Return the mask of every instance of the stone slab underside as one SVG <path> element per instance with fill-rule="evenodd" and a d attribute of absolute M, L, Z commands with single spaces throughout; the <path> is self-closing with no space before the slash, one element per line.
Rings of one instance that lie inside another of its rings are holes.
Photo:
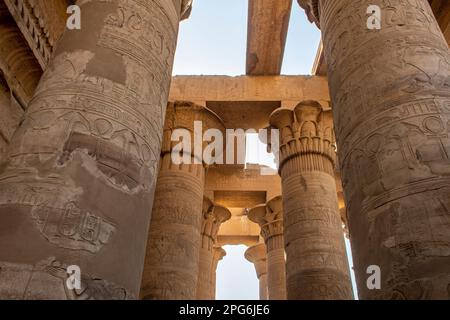
<path fill-rule="evenodd" d="M 251 75 L 279 75 L 281 70 L 292 4 L 292 0 L 249 0 L 248 17 L 247 53 L 246 70 L 246 74 Z"/>

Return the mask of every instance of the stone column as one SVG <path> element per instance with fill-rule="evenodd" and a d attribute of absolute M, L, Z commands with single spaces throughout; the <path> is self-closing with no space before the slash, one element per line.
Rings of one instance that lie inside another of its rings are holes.
<path fill-rule="evenodd" d="M 215 300 L 216 298 L 216 284 L 217 272 L 216 274 L 218 264 L 226 255 L 226 251 L 221 247 L 214 247 L 213 252 L 213 260 L 211 270 L 210 283 L 210 287 L 209 300 Z"/>
<path fill-rule="evenodd" d="M 229 210 L 222 206 L 212 204 L 210 200 L 204 197 L 202 229 L 201 236 L 201 246 L 199 256 L 199 266 L 196 299 L 199 300 L 206 300 L 211 299 L 212 272 L 217 266 L 218 260 L 215 266 L 213 266 L 214 256 L 214 245 L 217 241 L 217 235 L 221 224 L 230 219 L 231 218 L 231 214 Z"/>
<path fill-rule="evenodd" d="M 268 300 L 286 300 L 286 277 L 284 241 L 283 232 L 283 212 L 282 197 L 278 196 L 263 205 L 260 205 L 251 209 L 248 214 L 248 218 L 252 221 L 259 224 L 261 228 L 261 235 L 265 241 L 267 252 L 267 274 Z"/>
<path fill-rule="evenodd" d="M 20 101 L 24 109 L 25 109 L 33 96 L 42 74 L 42 70 L 38 62 L 28 44 L 25 40 L 23 35 L 9 11 L 3 0 L 0 4 L 0 71 L 17 99 Z"/>
<path fill-rule="evenodd" d="M 9 144 L 15 131 L 16 130 L 23 115 L 23 110 L 16 104 L 11 101 L 11 94 L 8 85 L 0 73 L 0 165 L 5 159 L 6 151 Z"/>
<path fill-rule="evenodd" d="M 0 171 L 0 298 L 51 299 L 114 299 L 137 298 L 145 256 L 145 248 L 160 151 L 161 138 L 179 22 L 186 9 L 184 0 L 110 0 L 106 1 L 78 1 L 82 14 L 82 30 L 65 31 L 30 103 L 24 121 L 14 136 L 11 144 L 7 166 Z M 68 265 L 80 266 L 83 287 L 79 290 L 69 290 L 66 283 Z"/>
<path fill-rule="evenodd" d="M 281 176 L 284 213 L 284 231 L 286 258 L 287 299 L 292 300 L 352 299 L 353 296 L 341 220 L 339 212 L 334 169 L 336 157 L 331 112 L 323 110 L 320 104 L 314 101 L 303 101 L 294 110 L 284 109 L 276 109 L 270 117 L 270 124 L 280 130 L 279 171 Z"/>
<path fill-rule="evenodd" d="M 267 262 L 266 247 L 264 243 L 260 243 L 248 248 L 245 253 L 245 258 L 254 264 L 257 276 L 259 280 L 259 290 L 260 300 L 268 300 L 268 292 L 267 269 Z"/>
<path fill-rule="evenodd" d="M 206 212 L 212 208 L 203 209 L 203 198 L 205 166 L 198 157 L 194 158 L 193 148 L 188 150 L 183 150 L 191 158 L 191 163 L 175 164 L 171 157 L 172 151 L 176 143 L 171 141 L 171 137 L 176 129 L 188 129 L 187 139 L 191 138 L 193 145 L 196 138 L 193 134 L 195 121 L 201 121 L 204 130 L 211 128 L 215 128 L 225 131 L 223 124 L 217 116 L 206 108 L 187 102 L 170 103 L 167 112 L 159 176 L 155 194 L 155 200 L 152 213 L 142 284 L 141 298 L 146 299 L 191 300 L 196 299 L 197 286 L 199 267 L 199 255 L 202 244 L 202 211 Z M 200 132 L 201 140 L 203 132 Z"/>
<path fill-rule="evenodd" d="M 348 0 L 336 1 L 301 1 L 309 10 L 310 18 L 320 26 L 322 32 L 335 120 L 340 164 L 347 207 L 359 295 L 362 299 L 385 298 L 414 299 L 448 299 L 450 295 L 450 122 L 450 52 L 427 0 L 395 1 Z M 369 290 L 366 284 L 367 277 L 366 270 L 372 264 L 381 268 L 381 290 Z M 381 29 L 369 30 L 367 25 L 369 5 L 377 4 L 381 10 Z"/>

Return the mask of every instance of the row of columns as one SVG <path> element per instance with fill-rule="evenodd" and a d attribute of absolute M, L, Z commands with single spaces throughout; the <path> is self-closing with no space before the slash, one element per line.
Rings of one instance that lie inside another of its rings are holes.
<path fill-rule="evenodd" d="M 325 111 L 317 101 L 302 101 L 293 110 L 281 108 L 274 111 L 270 117 L 270 124 L 280 130 L 279 171 L 281 177 L 284 214 L 284 230 L 286 257 L 286 278 L 287 296 L 289 300 L 304 299 L 353 299 L 350 275 L 337 196 L 336 183 L 334 176 L 335 169 L 336 149 L 331 111 Z"/>
<path fill-rule="evenodd" d="M 0 270 L 0 298 L 61 299 L 126 299 L 139 297 L 150 215 L 152 209 L 160 156 L 163 127 L 178 31 L 179 21 L 189 13 L 191 0 L 112 0 L 108 1 L 77 1 L 84 16 L 81 30 L 65 31 L 29 105 L 23 121 L 13 137 L 4 163 L 0 167 Z M 81 290 L 66 290 L 67 265 L 80 266 L 83 286 Z M 182 225 L 188 233 L 200 229 L 202 196 L 199 195 L 199 215 Z M 203 168 L 192 168 L 190 174 L 180 174 L 200 189 Z M 181 250 L 198 248 L 200 233 L 181 246 Z"/>

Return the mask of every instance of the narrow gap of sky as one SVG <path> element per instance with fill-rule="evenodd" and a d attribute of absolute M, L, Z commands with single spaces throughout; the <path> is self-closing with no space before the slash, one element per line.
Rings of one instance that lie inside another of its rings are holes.
<path fill-rule="evenodd" d="M 234 246 L 228 245 L 223 247 L 227 254 L 219 263 L 217 268 L 216 291 L 216 296 L 217 300 L 259 300 L 259 281 L 257 278 L 255 269 L 253 264 L 246 260 L 244 256 L 247 247 L 243 245 Z"/>
<path fill-rule="evenodd" d="M 310 23 L 307 18 L 304 10 L 300 8 L 296 1 L 293 1 L 292 9 L 284 57 L 281 73 L 285 75 L 307 75 L 311 74 L 312 69 L 320 42 L 321 35 L 319 30 L 315 25 Z"/>
<path fill-rule="evenodd" d="M 189 19 L 181 22 L 177 48 L 174 65 L 173 75 L 228 75 L 233 76 L 245 73 L 246 46 L 247 36 L 247 20 L 248 2 L 244 0 L 194 0 L 192 13 Z"/>

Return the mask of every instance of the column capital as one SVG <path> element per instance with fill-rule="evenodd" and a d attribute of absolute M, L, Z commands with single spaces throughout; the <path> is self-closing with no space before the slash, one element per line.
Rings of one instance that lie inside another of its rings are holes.
<path fill-rule="evenodd" d="M 267 274 L 267 258 L 266 247 L 264 243 L 260 243 L 258 244 L 250 247 L 246 250 L 245 254 L 245 258 L 250 262 L 254 264 L 258 279 L 262 276 L 262 275 Z"/>
<path fill-rule="evenodd" d="M 231 212 L 226 208 L 222 206 L 215 204 L 208 198 L 204 196 L 203 205 L 202 226 L 202 230 L 201 232 L 203 240 L 202 242 L 202 246 L 212 250 L 212 246 L 217 240 L 217 235 L 221 224 L 230 219 L 231 217 Z"/>
<path fill-rule="evenodd" d="M 213 250 L 213 265 L 217 266 L 217 263 L 223 259 L 226 255 L 227 254 L 225 250 L 221 247 L 214 247 Z"/>
<path fill-rule="evenodd" d="M 248 219 L 258 224 L 261 228 L 261 235 L 264 239 L 267 245 L 268 239 L 283 234 L 283 210 L 282 197 L 278 196 L 268 201 L 266 204 L 259 205 L 250 209 L 248 215 Z"/>
<path fill-rule="evenodd" d="M 176 101 L 174 102 L 169 102 L 167 108 L 164 126 L 162 149 L 161 153 L 163 157 L 168 154 L 170 154 L 173 148 L 181 142 L 179 141 L 172 141 L 172 135 L 175 130 L 182 129 L 188 130 L 191 136 L 190 151 L 193 160 L 196 155 L 194 149 L 195 145 L 199 140 L 202 144 L 201 154 L 201 155 L 209 143 L 203 141 L 203 134 L 209 129 L 218 129 L 225 137 L 225 126 L 221 118 L 211 110 L 206 107 L 190 101 Z M 196 132 L 195 122 L 201 122 L 201 132 Z M 225 150 L 221 150 L 222 154 Z M 216 157 L 220 155 L 217 153 Z"/>
<path fill-rule="evenodd" d="M 314 23 L 320 28 L 319 6 L 319 0 L 298 0 L 298 4 L 304 9 L 310 22 Z"/>
<path fill-rule="evenodd" d="M 270 116 L 270 125 L 280 130 L 280 144 L 279 167 L 281 171 L 286 162 L 298 156 L 306 156 L 302 164 L 302 170 L 311 171 L 309 170 L 329 171 L 332 176 L 336 160 L 336 148 L 332 114 L 331 110 L 325 110 L 319 102 L 311 100 L 307 100 L 299 103 L 293 110 L 285 108 L 280 108 L 274 111 Z M 322 159 L 310 159 L 310 155 L 322 156 L 326 158 L 331 162 L 331 166 L 323 163 Z"/>

